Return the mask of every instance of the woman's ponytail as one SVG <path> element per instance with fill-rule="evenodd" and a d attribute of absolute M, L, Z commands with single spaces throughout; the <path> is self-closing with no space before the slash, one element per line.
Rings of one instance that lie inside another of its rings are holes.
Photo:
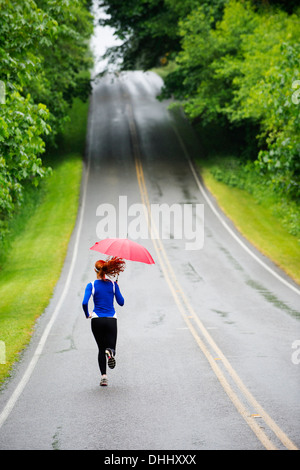
<path fill-rule="evenodd" d="M 125 268 L 125 262 L 123 259 L 116 257 L 111 257 L 113 258 L 109 258 L 105 261 L 101 260 L 98 260 L 95 264 L 95 270 L 97 273 L 97 278 L 100 279 L 104 279 L 105 275 L 109 277 L 117 275 L 121 272 L 123 272 Z"/>

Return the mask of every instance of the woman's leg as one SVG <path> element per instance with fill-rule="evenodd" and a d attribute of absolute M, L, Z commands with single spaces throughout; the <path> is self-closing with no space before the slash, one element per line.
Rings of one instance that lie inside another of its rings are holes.
<path fill-rule="evenodd" d="M 92 318 L 91 322 L 91 326 L 94 337 L 98 346 L 98 362 L 100 371 L 102 375 L 106 374 L 106 364 L 105 345 L 106 341 L 105 340 L 105 322 L 102 321 L 106 319 L 104 318 Z"/>
<path fill-rule="evenodd" d="M 117 333 L 117 319 L 115 318 L 106 318 L 106 326 L 105 331 L 106 329 L 105 345 L 106 345 L 105 349 L 110 349 L 114 355 L 116 351 Z"/>
<path fill-rule="evenodd" d="M 100 317 L 98 318 L 92 318 L 91 322 L 92 331 L 98 346 L 98 362 L 101 374 L 106 374 L 106 359 L 105 350 L 110 349 L 114 355 L 116 350 L 117 334 L 117 318 Z"/>
<path fill-rule="evenodd" d="M 105 351 L 107 359 L 107 363 L 109 368 L 112 369 L 114 368 L 116 364 L 115 355 L 116 350 L 117 332 L 117 320 L 114 318 L 110 318 L 107 323 L 106 334 L 106 342 L 107 346 Z"/>

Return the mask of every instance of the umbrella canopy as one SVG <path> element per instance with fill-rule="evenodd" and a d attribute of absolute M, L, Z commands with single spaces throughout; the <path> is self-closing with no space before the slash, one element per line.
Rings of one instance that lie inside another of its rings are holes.
<path fill-rule="evenodd" d="M 95 243 L 90 249 L 107 255 L 114 256 L 128 260 L 141 262 L 149 264 L 155 264 L 154 260 L 146 248 L 139 244 L 135 242 L 128 239 L 114 238 L 108 238 Z"/>

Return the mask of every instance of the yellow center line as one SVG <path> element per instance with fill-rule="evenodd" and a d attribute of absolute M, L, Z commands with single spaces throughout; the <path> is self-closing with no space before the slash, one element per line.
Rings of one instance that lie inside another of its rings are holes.
<path fill-rule="evenodd" d="M 129 126 L 132 140 L 136 171 L 141 197 L 145 210 L 145 214 L 149 230 L 159 263 L 165 278 L 179 310 L 196 342 L 207 359 L 211 367 L 225 391 L 238 411 L 267 450 L 276 450 L 276 447 L 263 430 L 257 423 L 257 415 L 261 417 L 286 448 L 290 450 L 298 450 L 295 445 L 286 435 L 266 412 L 249 391 L 206 329 L 191 305 L 176 277 L 163 245 L 159 238 L 157 229 L 151 217 L 151 209 L 142 164 L 137 132 L 133 115 L 132 105 L 128 105 L 128 109 Z M 221 369 L 217 363 L 216 358 L 223 365 L 243 395 L 255 410 L 255 413 L 251 413 L 243 404 L 229 383 Z M 214 352 L 214 357 L 209 351 L 203 340 L 200 337 L 195 327 L 196 325 Z"/>

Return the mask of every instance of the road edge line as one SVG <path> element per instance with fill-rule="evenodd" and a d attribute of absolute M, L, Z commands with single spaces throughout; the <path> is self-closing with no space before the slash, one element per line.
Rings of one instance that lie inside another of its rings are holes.
<path fill-rule="evenodd" d="M 229 226 L 222 217 L 209 199 L 196 171 L 185 145 L 178 131 L 173 123 L 172 124 L 173 130 L 176 135 L 179 142 L 187 160 L 197 185 L 202 195 L 209 206 L 218 219 L 224 227 L 229 233 L 240 245 L 250 256 L 271 274 L 278 280 L 295 292 L 296 294 L 300 295 L 300 290 L 282 277 L 278 274 L 255 254 Z"/>
<path fill-rule="evenodd" d="M 87 165 L 85 175 L 83 179 L 83 186 L 82 191 L 81 206 L 78 219 L 74 247 L 71 262 L 66 281 L 63 291 L 53 312 L 45 328 L 28 366 L 19 382 L 0 414 L 0 430 L 3 425 L 9 416 L 27 384 L 43 351 L 50 332 L 68 292 L 72 278 L 79 247 L 79 243 L 83 222 L 83 218 L 86 200 L 88 181 L 90 170 L 90 145 L 91 139 L 89 138 L 87 142 L 88 146 Z M 88 134 L 90 137 L 93 133 L 92 104 L 91 102 L 90 107 L 88 124 L 90 131 Z"/>

